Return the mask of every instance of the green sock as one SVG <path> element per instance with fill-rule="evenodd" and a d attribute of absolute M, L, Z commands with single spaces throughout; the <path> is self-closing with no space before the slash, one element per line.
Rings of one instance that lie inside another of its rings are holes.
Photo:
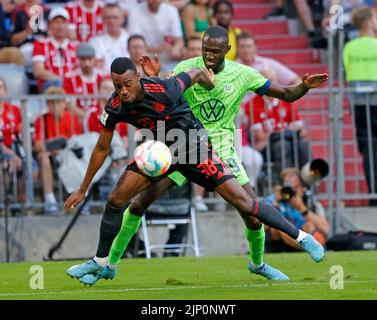
<path fill-rule="evenodd" d="M 265 235 L 264 226 L 263 224 L 259 230 L 252 230 L 248 229 L 245 225 L 245 232 L 246 238 L 248 242 L 249 248 L 249 256 L 251 261 L 254 265 L 258 266 L 262 265 L 263 261 L 264 248 L 265 240 Z"/>
<path fill-rule="evenodd" d="M 134 215 L 130 211 L 128 207 L 123 214 L 123 218 L 121 228 L 114 240 L 111 247 L 109 255 L 109 264 L 118 264 L 121 257 L 123 253 L 127 247 L 129 242 L 133 236 L 139 229 L 141 223 L 142 217 Z"/>

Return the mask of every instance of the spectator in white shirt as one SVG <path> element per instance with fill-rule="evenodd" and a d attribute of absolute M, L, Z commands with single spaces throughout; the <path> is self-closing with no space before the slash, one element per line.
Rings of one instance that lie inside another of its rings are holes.
<path fill-rule="evenodd" d="M 274 70 L 277 75 L 277 82 L 281 85 L 286 86 L 296 84 L 302 81 L 296 73 L 279 62 L 271 58 L 264 57 L 257 55 L 257 47 L 255 42 L 255 38 L 250 34 L 243 31 L 239 36 L 237 41 L 238 43 L 238 62 L 244 64 L 253 68 L 259 72 L 262 72 L 266 70 Z"/>
<path fill-rule="evenodd" d="M 123 14 L 120 7 L 117 3 L 107 3 L 103 8 L 104 34 L 91 38 L 90 42 L 96 51 L 97 64 L 97 68 L 101 70 L 105 74 L 110 74 L 110 66 L 113 60 L 119 56 L 128 57 L 129 53 L 127 47 L 127 41 L 130 35 L 122 28 L 123 20 Z"/>
<path fill-rule="evenodd" d="M 151 53 L 158 53 L 162 60 L 176 60 L 181 57 L 182 51 L 184 45 L 183 36 L 179 15 L 177 8 L 170 4 L 166 3 L 162 3 L 162 0 L 148 0 L 145 2 L 134 6 L 130 11 L 128 25 L 130 34 L 138 34 L 143 35 Z"/>

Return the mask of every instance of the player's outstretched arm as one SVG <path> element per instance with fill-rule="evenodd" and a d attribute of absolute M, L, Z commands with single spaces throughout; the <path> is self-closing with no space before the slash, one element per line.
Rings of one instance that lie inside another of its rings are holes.
<path fill-rule="evenodd" d="M 302 82 L 300 84 L 291 86 L 281 86 L 277 84 L 272 83 L 265 95 L 273 97 L 289 102 L 293 102 L 299 99 L 307 93 L 311 89 L 317 88 L 322 84 L 327 81 L 328 77 L 327 73 L 323 74 L 316 74 L 312 75 L 306 74 L 303 78 Z"/>
<path fill-rule="evenodd" d="M 197 83 L 204 87 L 204 88 L 208 90 L 212 90 L 215 86 L 215 75 L 212 69 L 200 69 L 196 68 L 188 71 L 186 73 L 190 76 L 191 80 L 191 85 Z"/>
<path fill-rule="evenodd" d="M 110 151 L 111 143 L 113 135 L 113 132 L 101 130 L 96 145 L 93 150 L 91 156 L 84 178 L 78 190 L 71 194 L 65 202 L 64 206 L 67 209 L 73 208 L 83 200 L 86 192 L 93 178 L 104 162 Z"/>

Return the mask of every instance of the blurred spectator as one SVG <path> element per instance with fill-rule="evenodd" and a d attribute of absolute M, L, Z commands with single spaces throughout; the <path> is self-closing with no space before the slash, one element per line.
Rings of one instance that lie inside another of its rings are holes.
<path fill-rule="evenodd" d="M 350 96 L 351 103 L 354 105 L 354 112 L 357 142 L 359 150 L 362 155 L 365 175 L 368 183 L 369 192 L 373 192 L 372 184 L 375 188 L 375 194 L 377 190 L 377 94 L 370 94 L 368 98 L 367 94 L 358 93 L 360 87 L 371 87 L 377 90 L 377 40 L 374 33 L 374 22 L 371 8 L 363 6 L 354 10 L 352 16 L 353 23 L 358 30 L 359 36 L 346 44 L 343 51 L 343 58 L 346 75 L 346 79 L 349 87 L 354 89 L 356 93 Z M 377 199 L 370 199 L 370 205 L 377 206 Z M 371 127 L 368 127 L 368 115 L 370 118 Z M 367 109 L 367 99 L 369 99 L 370 109 Z M 368 139 L 369 133 L 372 141 Z M 372 149 L 368 148 L 370 142 Z M 371 173 L 374 172 L 374 177 Z"/>
<path fill-rule="evenodd" d="M 14 16 L 13 16 L 15 8 L 16 8 L 19 2 L 14 0 L 0 0 L 0 1 L 2 8 L 4 21 L 4 25 L 5 29 L 2 30 L 5 31 L 7 41 L 8 41 L 6 45 L 8 45 L 9 39 L 9 34 L 11 30 Z"/>
<path fill-rule="evenodd" d="M 227 29 L 229 37 L 229 43 L 231 47 L 225 57 L 230 60 L 236 60 L 238 48 L 237 42 L 237 38 L 241 33 L 241 29 L 232 27 L 231 26 L 233 15 L 233 6 L 231 2 L 227 0 L 219 0 L 215 2 L 213 10 L 214 11 L 213 15 L 215 23 Z"/>
<path fill-rule="evenodd" d="M 186 40 L 190 37 L 195 36 L 201 36 L 204 31 L 208 28 L 212 15 L 212 11 L 210 7 L 209 0 L 192 0 L 181 10 L 181 17 L 184 36 Z"/>
<path fill-rule="evenodd" d="M 5 80 L 0 76 L 0 156 L 2 169 L 6 173 L 4 176 L 6 186 L 9 187 L 12 181 L 12 174 L 16 170 L 17 180 L 18 199 L 14 199 L 15 201 L 24 202 L 25 198 L 24 184 L 24 180 L 22 175 L 23 163 L 21 148 L 21 137 L 22 119 L 20 110 L 18 106 L 13 105 L 9 102 L 3 101 L 1 99 L 7 95 L 7 88 Z M 8 193 L 10 188 L 5 191 Z"/>
<path fill-rule="evenodd" d="M 264 57 L 257 55 L 257 48 L 255 39 L 252 35 L 248 33 L 243 31 L 238 38 L 238 62 L 244 64 L 253 68 L 259 72 L 263 72 L 265 70 L 275 70 L 277 77 L 277 82 L 281 85 L 286 86 L 300 83 L 302 81 L 297 74 L 279 62 L 271 58 Z"/>
<path fill-rule="evenodd" d="M 2 3 L 0 1 L 0 49 L 8 44 L 8 39 L 6 29 L 5 15 L 3 9 Z"/>
<path fill-rule="evenodd" d="M 282 185 L 276 185 L 274 194 L 268 196 L 266 200 L 276 206 L 284 216 L 288 220 L 298 228 L 313 235 L 313 237 L 323 245 L 330 230 L 323 206 L 319 201 L 315 201 L 312 194 L 306 191 L 298 169 L 294 168 L 286 168 L 281 174 Z M 269 228 L 270 238 L 271 242 L 267 243 L 267 247 L 276 246 L 276 242 L 279 240 L 283 241 L 285 244 L 296 249 L 300 248 L 298 244 L 284 233 L 275 229 Z"/>
<path fill-rule="evenodd" d="M 184 59 L 187 59 L 195 57 L 201 56 L 202 52 L 202 41 L 199 37 L 195 36 L 188 38 L 187 45 L 185 52 Z"/>
<path fill-rule="evenodd" d="M 83 96 L 83 99 L 76 99 L 76 103 L 73 103 L 71 110 L 77 114 L 83 121 L 84 128 L 84 132 L 88 132 L 88 120 L 92 112 L 97 114 L 101 112 L 98 108 L 98 98 L 87 97 L 90 95 L 97 95 L 99 84 L 103 78 L 101 73 L 95 68 L 96 61 L 95 54 L 95 50 L 89 43 L 82 42 L 77 50 L 77 56 L 79 60 L 79 68 L 75 70 L 64 78 L 63 87 L 67 94 L 74 94 Z"/>
<path fill-rule="evenodd" d="M 172 60 L 176 60 L 180 58 L 184 44 L 182 30 L 178 10 L 173 6 L 166 3 L 162 3 L 162 0 L 148 0 L 132 8 L 129 17 L 129 30 L 130 34 L 138 34 L 143 35 L 151 53 L 158 53 L 162 62 Z M 172 69 L 172 66 L 168 66 L 168 69 Z"/>
<path fill-rule="evenodd" d="M 58 7 L 51 10 L 48 17 L 48 29 L 49 37 L 45 39 L 35 41 L 32 60 L 33 66 L 33 71 L 36 79 L 39 80 L 39 88 L 43 91 L 52 85 L 61 86 L 65 74 L 72 71 L 77 68 L 76 44 L 68 39 L 68 34 L 69 16 L 68 11 L 60 7 Z"/>
<path fill-rule="evenodd" d="M 274 6 L 271 12 L 267 14 L 264 18 L 264 19 L 269 20 L 281 20 L 285 19 L 284 2 L 286 0 L 274 0 L 273 3 Z"/>
<path fill-rule="evenodd" d="M 174 6 L 179 10 L 183 9 L 190 1 L 191 0 L 166 0 L 166 2 Z"/>
<path fill-rule="evenodd" d="M 144 72 L 141 66 L 140 59 L 143 55 L 147 55 L 148 53 L 148 47 L 147 45 L 144 37 L 140 35 L 133 35 L 129 37 L 128 42 L 128 49 L 130 56 L 131 60 L 132 60 L 141 76 L 145 76 Z"/>
<path fill-rule="evenodd" d="M 70 31 L 72 29 L 71 40 L 77 40 L 81 42 L 86 42 L 90 40 L 90 38 L 101 33 L 103 31 L 102 8 L 102 2 L 99 0 L 78 0 L 67 3 L 66 9 L 70 16 Z"/>
<path fill-rule="evenodd" d="M 252 140 L 253 120 L 250 114 L 250 104 L 244 103 L 241 108 L 238 117 L 239 125 L 242 131 L 242 149 L 240 153 L 242 157 L 242 162 L 246 172 L 249 178 L 251 186 L 256 187 L 257 180 L 262 170 L 263 164 L 263 156 L 254 146 L 255 141 Z M 248 107 L 248 110 L 244 109 Z"/>
<path fill-rule="evenodd" d="M 35 40 L 39 40 L 45 38 L 47 35 L 47 24 L 46 22 L 48 18 L 49 9 L 41 5 L 41 0 L 26 0 L 24 4 L 22 4 L 15 9 L 15 19 L 14 24 L 11 35 L 11 44 L 20 48 L 24 57 L 26 66 L 31 67 L 32 61 L 33 44 Z M 30 18 L 32 14 L 30 11 L 31 7 L 35 5 L 40 5 L 43 11 L 43 19 L 37 20 L 35 25 L 35 29 L 32 28 L 30 24 Z"/>
<path fill-rule="evenodd" d="M 274 164 L 273 169 L 274 176 L 279 175 L 283 168 L 290 167 L 302 167 L 309 161 L 310 155 L 310 151 L 309 142 L 305 139 L 307 132 L 296 105 L 271 97 L 257 95 L 245 106 L 246 114 L 251 118 L 254 140 L 253 146 L 264 154 L 264 160 L 267 160 L 266 152 L 268 152 L 266 147 L 268 143 L 271 151 L 271 159 Z M 276 72 L 269 70 L 261 73 L 271 81 L 277 83 L 276 78 Z"/>
<path fill-rule="evenodd" d="M 34 149 L 39 163 L 44 196 L 45 204 L 44 210 L 46 214 L 58 214 L 58 209 L 55 196 L 53 191 L 54 183 L 53 165 L 59 152 L 64 146 L 60 138 L 69 139 L 73 134 L 82 134 L 82 129 L 78 117 L 67 110 L 66 102 L 63 97 L 59 99 L 47 100 L 48 112 L 36 118 L 35 122 Z M 63 88 L 50 86 L 46 91 L 44 95 L 66 95 Z"/>
<path fill-rule="evenodd" d="M 304 25 L 305 29 L 306 29 L 309 40 L 311 47 L 319 49 L 323 49 L 327 48 L 327 40 L 324 36 L 320 25 L 316 25 L 313 15 L 316 13 L 311 8 L 308 0 L 294 0 L 294 4 L 296 8 L 299 17 Z M 321 17 L 323 18 L 323 6 L 320 2 L 319 8 Z"/>
<path fill-rule="evenodd" d="M 356 37 L 357 37 L 357 31 L 351 20 L 351 14 L 353 9 L 359 7 L 368 5 L 373 8 L 377 4 L 375 0 L 342 0 L 344 1 L 336 0 L 330 0 L 326 1 L 327 6 L 326 7 L 324 16 L 321 22 L 322 27 L 326 32 L 330 27 L 330 22 L 333 17 L 334 19 L 334 14 L 338 14 L 337 10 L 330 12 L 331 7 L 341 5 L 342 9 L 342 17 L 341 21 L 343 25 L 345 36 L 345 41 L 347 41 Z M 375 32 L 377 31 L 376 24 L 375 26 Z"/>
<path fill-rule="evenodd" d="M 123 14 L 118 3 L 107 3 L 102 9 L 104 28 L 104 33 L 100 35 L 91 38 L 90 42 L 95 49 L 96 50 L 97 66 L 104 74 L 110 74 L 110 66 L 114 59 L 120 56 L 124 56 L 128 57 L 129 53 L 127 49 L 127 41 L 130 35 L 122 28 L 123 20 Z"/>

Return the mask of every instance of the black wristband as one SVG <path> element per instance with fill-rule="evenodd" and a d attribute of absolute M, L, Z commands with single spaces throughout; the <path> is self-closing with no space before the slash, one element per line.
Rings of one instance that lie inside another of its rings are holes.
<path fill-rule="evenodd" d="M 306 216 L 309 212 L 309 210 L 307 209 L 302 212 L 300 213 L 304 216 Z"/>

